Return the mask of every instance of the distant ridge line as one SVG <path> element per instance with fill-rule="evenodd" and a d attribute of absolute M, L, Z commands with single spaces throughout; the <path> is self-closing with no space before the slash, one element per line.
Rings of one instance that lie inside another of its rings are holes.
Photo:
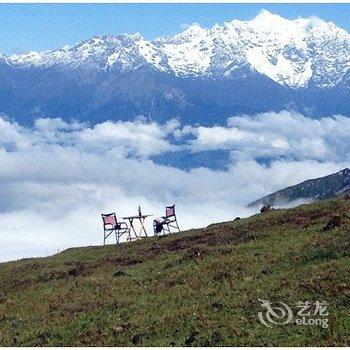
<path fill-rule="evenodd" d="M 256 200 L 247 205 L 249 207 L 253 207 L 261 205 L 280 205 L 287 204 L 293 201 L 305 199 L 311 200 L 311 201 L 331 198 L 344 195 L 350 192 L 350 171 L 349 167 L 332 174 L 317 178 L 307 180 L 303 182 L 280 190 Z"/>

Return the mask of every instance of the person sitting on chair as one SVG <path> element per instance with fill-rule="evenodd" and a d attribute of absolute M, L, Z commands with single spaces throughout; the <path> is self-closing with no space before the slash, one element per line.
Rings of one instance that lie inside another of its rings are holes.
<path fill-rule="evenodd" d="M 175 204 L 172 206 L 167 206 L 166 209 L 166 215 L 162 217 L 158 218 L 153 221 L 154 230 L 154 234 L 157 235 L 161 234 L 163 231 L 163 234 L 169 233 L 173 233 L 170 231 L 180 231 L 175 212 Z"/>
<path fill-rule="evenodd" d="M 159 217 L 161 218 L 156 218 L 154 221 L 154 231 L 156 235 L 161 233 L 163 229 L 163 227 L 164 217 Z"/>

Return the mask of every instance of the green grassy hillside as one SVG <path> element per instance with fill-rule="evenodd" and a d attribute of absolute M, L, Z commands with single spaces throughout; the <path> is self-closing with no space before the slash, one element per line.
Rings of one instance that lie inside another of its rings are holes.
<path fill-rule="evenodd" d="M 0 264 L 0 345 L 134 345 L 141 346 L 282 345 L 286 346 L 309 345 L 345 345 L 349 343 L 350 317 L 350 293 L 349 289 L 350 263 L 349 251 L 350 245 L 350 201 L 338 199 L 303 206 L 288 210 L 275 210 L 246 219 L 212 225 L 205 229 L 188 231 L 165 237 L 157 237 L 117 246 L 73 248 L 51 257 L 24 260 Z M 260 323 L 257 315 L 262 309 L 258 298 L 275 302 L 282 301 L 295 310 L 297 301 L 328 301 L 329 327 L 311 326 L 299 326 L 293 323 L 268 327 Z M 323 230 L 330 218 L 339 213 L 340 226 Z"/>

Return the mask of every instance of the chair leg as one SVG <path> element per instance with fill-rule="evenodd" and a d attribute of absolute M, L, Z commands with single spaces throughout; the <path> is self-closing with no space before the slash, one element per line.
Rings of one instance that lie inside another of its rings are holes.
<path fill-rule="evenodd" d="M 154 236 L 157 236 L 158 235 L 156 230 L 156 226 L 154 222 L 153 223 L 153 230 Z"/>
<path fill-rule="evenodd" d="M 131 242 L 131 232 L 129 228 L 127 239 L 127 241 Z"/>
<path fill-rule="evenodd" d="M 164 234 L 170 234 L 171 233 L 170 230 L 169 224 L 164 224 L 163 228 Z"/>
<path fill-rule="evenodd" d="M 123 234 L 129 232 L 127 231 L 122 231 L 122 232 L 120 231 L 116 231 L 116 240 L 117 244 L 120 244 L 120 239 Z"/>

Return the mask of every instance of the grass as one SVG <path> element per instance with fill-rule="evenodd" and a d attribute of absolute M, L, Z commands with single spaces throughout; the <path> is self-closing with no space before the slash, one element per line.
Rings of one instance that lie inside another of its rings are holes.
<path fill-rule="evenodd" d="M 117 246 L 74 248 L 48 258 L 27 259 L 0 264 L 0 346 L 76 346 L 83 345 L 108 346 L 297 346 L 343 346 L 349 344 L 350 316 L 350 259 L 349 255 L 350 241 L 350 201 L 337 199 L 286 210 L 275 210 L 246 219 L 212 225 L 205 229 L 188 231 L 164 237 L 156 237 Z M 311 326 L 299 326 L 293 323 L 269 328 L 260 323 L 257 316 L 261 308 L 258 298 L 275 302 L 284 301 L 295 311 L 297 301 L 328 301 L 329 327 Z M 326 231 L 321 230 L 335 213 L 343 216 L 342 226 Z"/>

